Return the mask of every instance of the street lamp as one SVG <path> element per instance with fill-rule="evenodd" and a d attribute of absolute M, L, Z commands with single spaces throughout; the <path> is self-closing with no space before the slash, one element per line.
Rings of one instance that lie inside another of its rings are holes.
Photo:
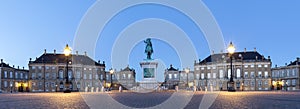
<path fill-rule="evenodd" d="M 11 82 L 10 86 L 11 92 L 12 94 L 12 88 L 13 84 Z"/>
<path fill-rule="evenodd" d="M 187 75 L 187 88 L 188 86 L 188 76 L 190 69 L 187 67 L 185 70 L 185 71 Z"/>
<path fill-rule="evenodd" d="M 111 90 L 113 85 L 112 80 L 112 76 L 114 72 L 115 71 L 111 68 L 109 72 L 110 72 L 110 77 L 111 77 L 110 81 L 111 79 L 110 84 L 110 88 Z"/>
<path fill-rule="evenodd" d="M 66 66 L 66 75 L 67 73 L 66 78 L 66 85 L 65 83 L 66 88 L 64 92 L 65 93 L 71 93 L 70 86 L 69 78 L 68 67 L 69 61 L 68 57 L 69 57 L 71 53 L 71 49 L 68 45 L 68 43 L 64 49 L 64 53 L 67 59 Z"/>
<path fill-rule="evenodd" d="M 230 44 L 227 50 L 228 50 L 229 55 L 230 59 L 230 68 L 231 72 L 230 73 L 230 79 L 228 83 L 228 91 L 231 92 L 235 92 L 234 84 L 233 77 L 233 64 L 232 66 L 233 55 L 236 49 L 235 48 L 232 42 L 230 42 Z"/>

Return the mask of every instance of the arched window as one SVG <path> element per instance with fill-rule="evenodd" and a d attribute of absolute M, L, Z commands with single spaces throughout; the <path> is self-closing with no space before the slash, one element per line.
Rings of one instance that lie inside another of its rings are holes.
<path fill-rule="evenodd" d="M 237 69 L 237 78 L 240 78 L 241 76 L 241 70 L 239 69 Z"/>
<path fill-rule="evenodd" d="M 59 78 L 62 79 L 63 79 L 63 72 L 64 74 L 63 70 L 59 70 Z"/>
<path fill-rule="evenodd" d="M 72 70 L 68 70 L 68 77 L 70 80 L 73 76 L 73 74 Z"/>

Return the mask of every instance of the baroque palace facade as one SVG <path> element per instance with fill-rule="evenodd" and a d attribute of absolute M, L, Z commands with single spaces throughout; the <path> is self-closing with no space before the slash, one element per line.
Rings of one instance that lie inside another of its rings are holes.
<path fill-rule="evenodd" d="M 87 56 L 85 51 L 85 55 L 79 55 L 78 53 L 70 55 L 68 60 L 64 54 L 57 54 L 54 49 L 54 53 L 47 53 L 45 49 L 44 54 L 34 60 L 30 59 L 29 64 L 29 88 L 31 92 L 48 92 L 63 91 L 66 83 L 66 79 L 68 78 L 70 82 L 70 87 L 72 91 L 87 91 L 96 90 L 103 86 L 106 82 L 105 62 L 100 63 L 100 61 L 96 62 Z M 68 71 L 67 73 L 66 65 L 68 62 Z"/>
<path fill-rule="evenodd" d="M 11 67 L 10 65 L 3 62 L 3 59 L 1 59 L 0 68 L 0 92 L 25 92 L 29 91 L 28 82 L 28 70 L 25 70 L 24 67 L 21 69 L 20 70 L 19 65 L 16 69 L 14 65 Z"/>
<path fill-rule="evenodd" d="M 237 52 L 233 54 L 233 76 L 235 84 L 235 90 L 271 90 L 271 61 L 270 57 L 266 58 L 255 50 L 256 51 L 245 51 L 243 52 Z M 222 53 L 220 54 L 214 54 L 199 62 L 200 63 L 195 63 L 194 69 L 195 71 L 195 82 L 196 86 L 200 87 L 203 89 L 207 88 L 209 90 L 227 90 L 227 82 L 229 81 L 231 69 L 230 71 L 230 59 L 228 53 Z"/>
<path fill-rule="evenodd" d="M 196 86 L 198 90 L 227 90 L 227 84 L 230 78 L 230 58 L 228 53 L 221 53 L 219 54 L 213 54 L 201 61 L 197 62 L 195 60 L 194 67 L 194 71 L 190 71 L 188 72 L 184 70 L 180 71 L 176 69 L 171 66 L 170 68 L 165 70 L 165 86 L 168 86 L 168 88 L 174 89 L 175 86 L 183 87 L 187 87 L 191 88 L 191 86 Z M 244 52 L 237 52 L 233 54 L 233 76 L 235 84 L 235 89 L 238 90 L 271 90 L 272 88 L 271 67 L 272 65 L 270 57 L 266 58 L 255 50 L 253 51 L 246 51 L 246 48 Z"/>
<path fill-rule="evenodd" d="M 286 66 L 272 68 L 272 88 L 275 90 L 299 90 L 300 88 L 300 74 L 299 76 L 300 68 L 300 58 L 298 58 L 294 61 L 289 63 L 291 64 L 286 64 Z"/>

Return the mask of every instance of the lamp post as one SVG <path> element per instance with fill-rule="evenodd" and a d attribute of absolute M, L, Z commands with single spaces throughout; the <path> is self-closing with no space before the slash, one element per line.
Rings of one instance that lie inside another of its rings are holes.
<path fill-rule="evenodd" d="M 11 82 L 10 86 L 11 92 L 12 94 L 12 86 L 13 86 Z"/>
<path fill-rule="evenodd" d="M 233 64 L 232 66 L 233 55 L 235 51 L 235 48 L 232 42 L 230 42 L 230 44 L 227 50 L 228 50 L 229 55 L 230 59 L 230 71 L 231 69 L 230 75 L 230 79 L 228 85 L 228 91 L 231 92 L 235 92 L 234 84 L 233 77 Z"/>
<path fill-rule="evenodd" d="M 57 92 L 57 85 L 58 87 L 57 83 L 55 86 L 56 87 L 55 91 Z"/>
<path fill-rule="evenodd" d="M 188 86 L 188 76 L 190 69 L 187 67 L 185 70 L 185 71 L 187 75 L 187 88 Z"/>
<path fill-rule="evenodd" d="M 71 93 L 70 87 L 69 76 L 68 69 L 69 59 L 68 59 L 71 53 L 71 48 L 67 45 L 69 44 L 67 44 L 64 50 L 64 53 L 67 59 L 66 66 L 66 85 L 65 83 L 66 88 L 64 92 L 65 93 Z"/>
<path fill-rule="evenodd" d="M 110 72 L 110 78 L 111 76 L 110 81 L 111 79 L 110 84 L 110 89 L 112 90 L 113 83 L 112 82 L 112 76 L 114 72 L 114 71 L 111 67 Z"/>

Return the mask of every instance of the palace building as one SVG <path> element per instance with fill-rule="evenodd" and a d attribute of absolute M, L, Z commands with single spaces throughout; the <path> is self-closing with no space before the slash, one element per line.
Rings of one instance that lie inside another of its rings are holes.
<path fill-rule="evenodd" d="M 76 54 L 71 54 L 67 57 L 63 54 L 57 54 L 55 49 L 53 53 L 47 53 L 45 49 L 44 54 L 34 60 L 30 59 L 29 64 L 29 90 L 32 92 L 49 92 L 64 91 L 66 87 L 66 83 L 67 77 L 70 83 L 69 88 L 73 91 L 99 91 L 101 87 L 105 85 L 106 79 L 105 65 L 104 60 L 101 64 L 100 61 L 96 62 L 94 60 L 87 56 L 87 52 L 83 55 L 78 54 L 78 51 L 76 51 Z M 68 68 L 67 66 L 68 63 Z"/>
<path fill-rule="evenodd" d="M 18 65 L 16 69 L 14 65 L 11 67 L 10 65 L 3 62 L 3 59 L 1 59 L 0 68 L 0 92 L 25 92 L 29 91 L 28 84 L 28 70 L 26 70 L 25 71 L 24 66 L 21 70 Z"/>
<path fill-rule="evenodd" d="M 255 50 L 253 51 L 246 51 L 246 48 L 244 52 L 236 52 L 232 54 L 233 74 L 234 84 L 235 82 L 234 88 L 239 91 L 240 90 L 270 90 L 272 85 L 271 82 L 271 65 L 272 65 L 270 57 L 266 58 Z M 199 89 L 216 90 L 227 90 L 228 86 L 227 87 L 230 76 L 231 71 L 230 64 L 230 58 L 228 53 L 221 53 L 219 54 L 213 54 L 203 60 L 199 60 L 199 62 L 195 62 L 194 67 L 195 87 L 196 85 Z"/>
<path fill-rule="evenodd" d="M 195 82 L 194 77 L 194 72 L 189 69 L 184 69 L 184 71 L 182 71 L 177 68 L 177 69 L 172 66 L 174 65 L 170 65 L 170 68 L 166 69 L 164 74 L 165 80 L 164 84 L 163 84 L 166 88 L 171 89 L 175 89 L 175 86 L 177 86 L 180 88 L 178 89 L 183 89 L 190 88 L 192 85 L 193 87 Z"/>
<path fill-rule="evenodd" d="M 290 62 L 290 64 L 286 64 L 286 66 L 272 68 L 272 88 L 275 90 L 299 90 L 300 88 L 300 78 L 299 74 L 300 70 L 300 58 L 297 58 L 294 62 Z"/>

